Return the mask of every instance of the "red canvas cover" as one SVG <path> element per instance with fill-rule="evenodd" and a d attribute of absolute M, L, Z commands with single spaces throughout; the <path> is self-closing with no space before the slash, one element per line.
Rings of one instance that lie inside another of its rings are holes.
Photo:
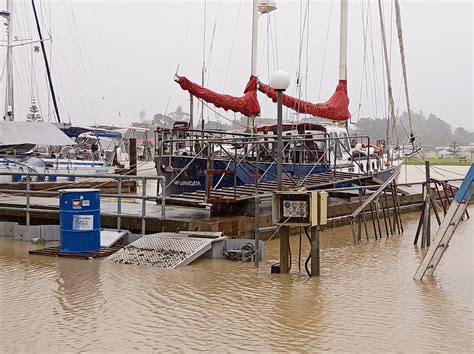
<path fill-rule="evenodd" d="M 300 113 L 306 113 L 315 116 L 329 119 L 337 121 L 344 121 L 350 118 L 350 113 L 348 108 L 349 100 L 347 93 L 347 84 L 346 80 L 340 80 L 335 92 L 327 102 L 316 104 L 302 100 L 283 94 L 283 105 Z M 261 92 L 265 94 L 275 102 L 277 101 L 277 92 L 271 87 L 262 83 L 259 83 L 258 88 Z"/>
<path fill-rule="evenodd" d="M 216 107 L 235 112 L 239 112 L 246 116 L 259 115 L 260 111 L 260 106 L 256 96 L 257 84 L 257 78 L 252 75 L 244 90 L 244 95 L 240 97 L 236 97 L 229 95 L 217 93 L 192 82 L 183 76 L 177 76 L 176 80 L 183 90 L 189 91 L 192 95 L 216 106 Z"/>

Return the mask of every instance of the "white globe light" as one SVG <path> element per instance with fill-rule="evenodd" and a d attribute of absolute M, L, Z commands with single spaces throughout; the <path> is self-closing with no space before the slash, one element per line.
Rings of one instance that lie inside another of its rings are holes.
<path fill-rule="evenodd" d="M 290 79 L 289 74 L 283 71 L 277 71 L 272 74 L 270 81 L 270 83 L 273 89 L 278 90 L 285 90 L 289 87 L 290 81 Z"/>

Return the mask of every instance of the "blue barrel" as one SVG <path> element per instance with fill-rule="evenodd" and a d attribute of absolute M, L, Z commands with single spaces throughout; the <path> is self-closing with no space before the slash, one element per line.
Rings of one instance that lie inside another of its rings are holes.
<path fill-rule="evenodd" d="M 73 253 L 84 252 L 92 252 L 100 250 L 100 189 L 64 189 L 60 191 L 60 248 L 61 252 Z"/>

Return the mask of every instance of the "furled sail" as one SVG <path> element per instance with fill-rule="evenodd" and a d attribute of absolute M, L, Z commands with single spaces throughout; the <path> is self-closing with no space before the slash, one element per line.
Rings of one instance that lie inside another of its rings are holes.
<path fill-rule="evenodd" d="M 348 108 L 349 100 L 347 93 L 347 84 L 346 80 L 340 80 L 335 92 L 327 102 L 316 104 L 302 100 L 283 94 L 283 105 L 300 113 L 310 114 L 317 117 L 325 118 L 337 121 L 344 121 L 349 119 L 351 115 Z M 265 94 L 275 102 L 277 101 L 277 94 L 275 90 L 268 85 L 259 82 L 258 89 Z"/>
<path fill-rule="evenodd" d="M 217 93 L 192 82 L 183 76 L 176 76 L 176 80 L 183 90 L 189 91 L 192 95 L 216 106 L 216 107 L 235 112 L 239 112 L 246 116 L 258 115 L 260 112 L 260 106 L 256 96 L 257 84 L 257 80 L 255 76 L 251 76 L 249 81 L 246 86 L 244 91 L 244 95 L 240 97 L 236 97 L 229 95 Z"/>

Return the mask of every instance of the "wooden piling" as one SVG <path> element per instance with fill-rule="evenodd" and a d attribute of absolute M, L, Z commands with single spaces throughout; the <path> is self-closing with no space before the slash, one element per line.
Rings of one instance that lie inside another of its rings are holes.
<path fill-rule="evenodd" d="M 285 274 L 289 272 L 289 266 L 290 268 L 289 259 L 289 248 L 290 250 L 289 240 L 290 228 L 286 226 L 282 226 L 280 229 L 279 233 L 280 239 L 280 272 L 281 274 Z"/>
<path fill-rule="evenodd" d="M 311 228 L 311 276 L 320 276 L 320 231 L 318 226 Z"/>
<path fill-rule="evenodd" d="M 137 149 L 136 138 L 130 138 L 129 141 L 129 160 L 130 164 L 128 174 L 136 176 L 137 174 Z M 137 189 L 136 184 L 131 188 L 131 193 L 136 193 Z"/>

